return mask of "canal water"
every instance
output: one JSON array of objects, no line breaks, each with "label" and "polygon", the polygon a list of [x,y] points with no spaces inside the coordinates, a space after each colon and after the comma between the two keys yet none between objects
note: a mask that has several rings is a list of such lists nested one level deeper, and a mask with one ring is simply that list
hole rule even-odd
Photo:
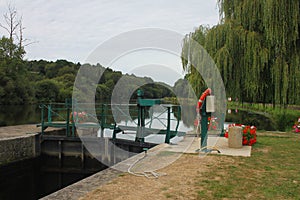
[{"label": "canal water", "polygon": [[38,105],[0,105],[0,126],[7,126],[25,124],[35,124],[40,123],[41,117],[41,111]]},{"label": "canal water", "polygon": [[256,126],[258,130],[261,130],[272,131],[276,130],[276,123],[269,117],[267,115],[255,113],[253,112],[243,111],[236,109],[228,109],[227,112],[226,116],[226,120],[227,124],[234,123],[243,124],[245,125]]},{"label": "canal water", "polygon": [[47,162],[43,156],[37,158],[24,160],[17,162],[4,166],[0,166],[0,199],[7,200],[35,200],[54,192],[60,189],[78,181],[82,179],[106,168],[104,165],[98,166],[98,170],[89,173],[69,172],[59,168],[55,168],[45,165],[45,162]]}]

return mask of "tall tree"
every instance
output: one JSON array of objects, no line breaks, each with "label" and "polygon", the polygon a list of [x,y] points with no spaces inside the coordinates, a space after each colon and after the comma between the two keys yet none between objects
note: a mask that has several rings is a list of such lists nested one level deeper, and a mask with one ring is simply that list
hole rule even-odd
[{"label": "tall tree", "polygon": [[[204,32],[201,27],[192,34],[192,38],[202,44],[215,61],[221,73],[227,91],[227,95],[239,98],[243,101],[256,102],[266,102],[281,105],[293,104],[300,103],[300,62],[300,4],[298,0],[219,0],[221,23]],[[187,36],[184,41],[183,51],[186,53],[186,47],[188,44]],[[195,37],[200,34],[205,35],[205,39]],[[184,68],[189,67],[183,62]]]}]

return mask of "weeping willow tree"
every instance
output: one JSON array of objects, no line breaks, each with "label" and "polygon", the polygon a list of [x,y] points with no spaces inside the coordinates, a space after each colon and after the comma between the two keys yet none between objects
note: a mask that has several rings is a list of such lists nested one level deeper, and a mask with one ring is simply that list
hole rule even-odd
[{"label": "weeping willow tree", "polygon": [[204,85],[200,74],[195,72],[189,60],[193,61],[195,53],[189,48],[190,40],[195,40],[205,48],[214,60],[219,69],[225,85],[227,96],[239,98],[241,101],[271,103],[275,105],[300,104],[300,13],[299,15],[300,5],[299,0],[218,0],[218,4],[220,9],[220,24],[210,28],[201,26],[194,32],[187,35],[183,41],[182,57],[189,59],[182,59],[183,67],[188,73],[187,77],[198,93]]},{"label": "weeping willow tree", "polygon": [[208,30],[208,27],[200,26],[197,32],[191,33],[184,38],[183,43],[182,56],[183,69],[188,72],[187,74],[187,78],[192,85],[194,91],[198,94],[203,90],[205,89],[205,83],[198,70],[192,63],[198,63],[196,62],[200,59],[196,56],[201,54],[197,51],[201,51],[201,49],[197,48],[196,49],[194,43],[198,42],[201,46],[204,46],[206,34]]}]

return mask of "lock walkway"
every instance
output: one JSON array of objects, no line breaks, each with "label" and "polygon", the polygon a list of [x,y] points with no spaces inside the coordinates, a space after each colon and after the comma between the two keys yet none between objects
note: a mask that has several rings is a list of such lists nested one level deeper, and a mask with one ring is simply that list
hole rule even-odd
[{"label": "lock walkway", "polygon": [[[216,154],[233,156],[237,156],[250,157],[251,155],[251,151],[252,147],[250,146],[242,146],[242,148],[229,148],[228,145],[228,138],[216,136],[209,136],[207,141],[208,143],[208,149],[216,149],[210,153]],[[201,149],[200,148],[201,139],[199,137],[191,136],[187,135],[185,143],[189,140],[192,140],[191,144],[185,151],[184,148],[172,147],[171,144],[168,148],[172,151],[177,152],[190,153],[194,154],[195,153],[199,153],[199,152],[195,150]],[[220,152],[219,154],[216,150],[217,150],[221,151]]]},{"label": "lock walkway", "polygon": [[[34,124],[26,124],[22,125],[8,126],[0,127],[0,139],[4,139],[8,138],[24,136],[28,134],[35,133],[37,133],[41,131],[41,129]],[[59,130],[59,129],[51,127],[52,128],[47,129],[47,131],[50,131]]]}]

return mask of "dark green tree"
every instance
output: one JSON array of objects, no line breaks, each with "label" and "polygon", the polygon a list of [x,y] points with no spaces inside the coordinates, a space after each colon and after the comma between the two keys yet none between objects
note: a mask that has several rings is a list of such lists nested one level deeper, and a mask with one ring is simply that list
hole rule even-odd
[{"label": "dark green tree", "polygon": [[36,83],[36,87],[35,85],[36,91],[36,98],[41,102],[53,102],[58,101],[59,97],[59,89],[60,91],[59,85],[56,81],[49,79],[45,79]]}]

